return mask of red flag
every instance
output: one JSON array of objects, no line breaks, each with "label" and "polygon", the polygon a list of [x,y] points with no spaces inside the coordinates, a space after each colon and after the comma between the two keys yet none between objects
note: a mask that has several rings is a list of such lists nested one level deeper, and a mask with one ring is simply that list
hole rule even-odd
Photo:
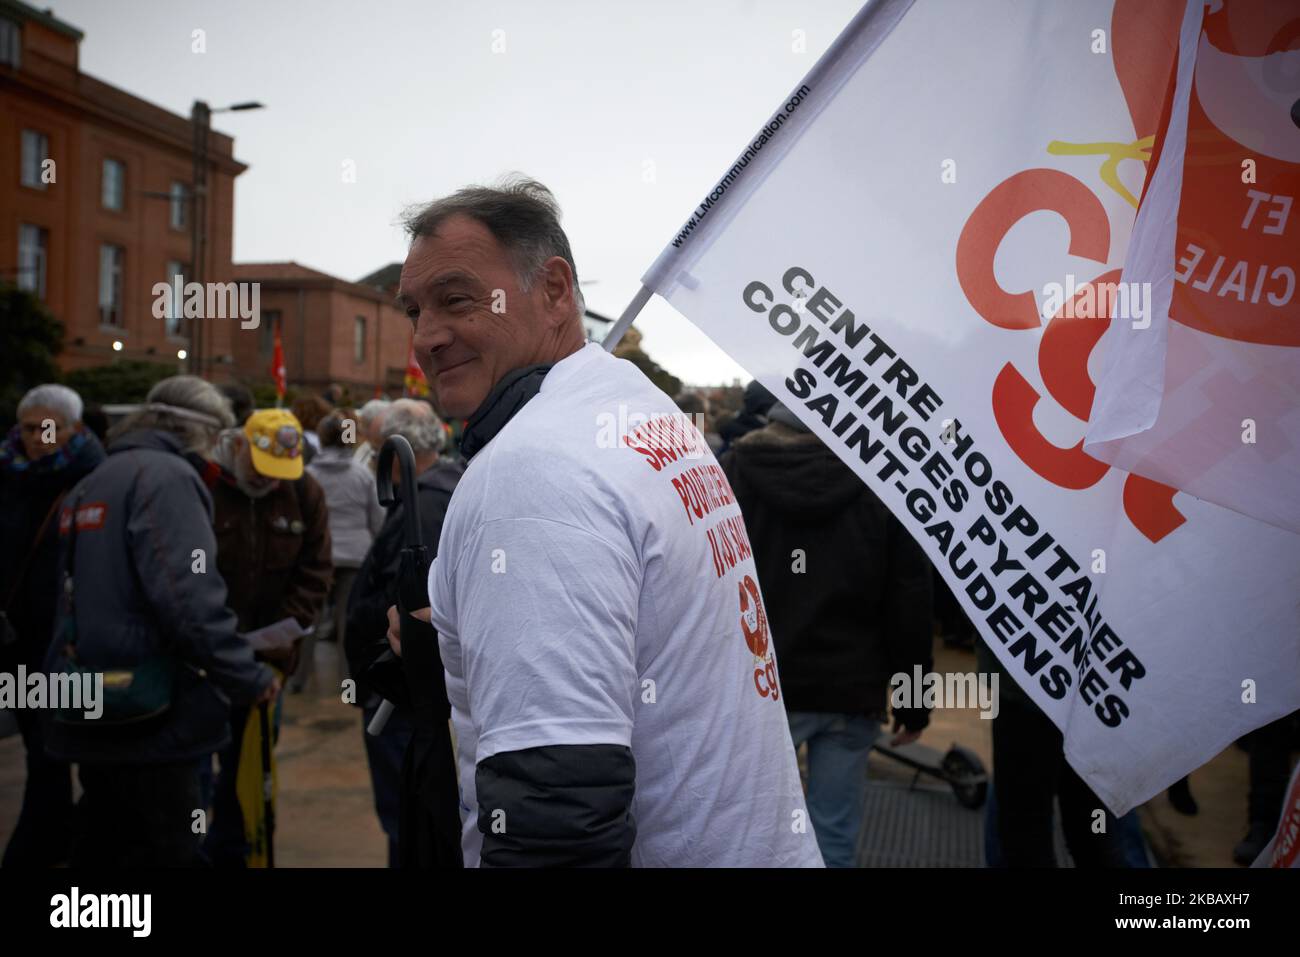
[{"label": "red flag", "polygon": [[287,388],[287,381],[285,363],[279,323],[275,324],[273,335],[273,356],[270,370],[275,383],[278,401],[283,401]]},{"label": "red flag", "polygon": [[413,334],[408,349],[408,358],[404,378],[404,396],[409,397],[427,397],[430,391],[429,385],[423,371],[416,360],[414,349]]}]

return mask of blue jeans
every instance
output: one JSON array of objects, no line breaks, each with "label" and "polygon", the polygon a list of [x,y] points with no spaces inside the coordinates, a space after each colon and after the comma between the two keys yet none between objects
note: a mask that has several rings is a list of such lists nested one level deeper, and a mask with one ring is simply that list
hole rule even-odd
[{"label": "blue jeans", "polygon": [[806,741],[808,745],[807,761],[808,765],[807,800],[809,814],[826,867],[855,867],[858,838],[864,819],[866,769],[869,751],[882,729],[879,722],[861,715],[792,711],[787,714],[795,749]]}]

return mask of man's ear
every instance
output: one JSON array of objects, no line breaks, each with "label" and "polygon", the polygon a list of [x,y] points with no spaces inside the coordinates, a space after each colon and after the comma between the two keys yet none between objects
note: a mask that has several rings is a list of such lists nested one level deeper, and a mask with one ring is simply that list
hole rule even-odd
[{"label": "man's ear", "polygon": [[553,256],[543,264],[538,285],[549,322],[553,325],[560,325],[572,319],[575,299],[573,274],[568,264],[562,257]]}]

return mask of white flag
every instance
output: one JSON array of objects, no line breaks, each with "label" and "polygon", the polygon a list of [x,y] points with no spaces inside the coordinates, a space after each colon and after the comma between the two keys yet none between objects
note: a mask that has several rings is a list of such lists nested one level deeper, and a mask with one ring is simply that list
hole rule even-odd
[{"label": "white flag", "polygon": [[[1003,665],[1064,732],[1066,757],[1115,813],[1122,814],[1213,756],[1241,734],[1300,708],[1300,536],[1094,459],[1082,449],[1105,332],[1116,306],[1105,283],[1119,282],[1155,136],[1170,115],[1180,35],[1200,39],[1200,0],[1074,0],[1050,3],[878,0],[865,7],[698,207],[643,280],[762,382],[850,465],[924,546]],[[1137,313],[1152,306],[1134,288],[1118,304]],[[1227,0],[1204,18],[1231,16],[1235,1]]]}]

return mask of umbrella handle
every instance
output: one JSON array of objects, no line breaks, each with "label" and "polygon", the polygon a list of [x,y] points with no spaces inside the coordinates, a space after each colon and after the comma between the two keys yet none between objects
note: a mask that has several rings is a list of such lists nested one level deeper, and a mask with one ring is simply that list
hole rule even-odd
[{"label": "umbrella handle", "polygon": [[394,435],[387,438],[380,449],[376,476],[378,501],[387,508],[398,502],[392,477],[392,464],[395,456],[400,464],[401,474],[401,497],[403,504],[404,543],[408,548],[422,544],[422,540],[416,479],[415,458],[410,444],[403,436]]},{"label": "umbrella handle", "polygon": [[375,737],[379,736],[382,732],[394,709],[393,702],[383,698],[374,716],[367,727],[367,733]]}]

